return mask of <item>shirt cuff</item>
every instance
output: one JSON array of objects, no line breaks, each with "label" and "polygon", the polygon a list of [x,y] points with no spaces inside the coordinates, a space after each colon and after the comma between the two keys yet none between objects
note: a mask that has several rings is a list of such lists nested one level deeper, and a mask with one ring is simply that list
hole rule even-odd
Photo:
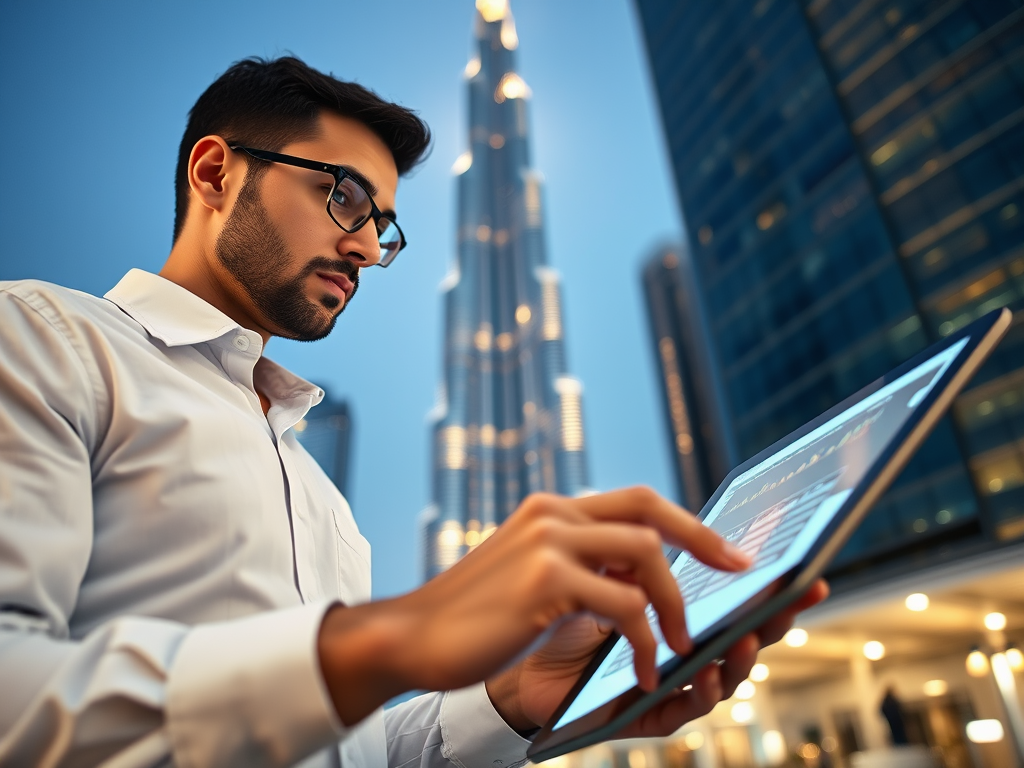
[{"label": "shirt cuff", "polygon": [[317,650],[317,638],[323,616],[332,603],[325,602],[265,613],[232,621],[199,625],[187,633],[171,666],[167,687],[166,725],[175,765],[191,768],[228,765],[287,766],[345,736],[347,731],[337,716],[322,677]]},{"label": "shirt cuff", "polygon": [[495,768],[514,768],[526,762],[526,751],[531,742],[514,731],[495,710],[483,682],[473,686],[445,693],[441,706],[439,721],[443,740],[442,755],[461,768],[477,768],[481,766],[491,766]]}]

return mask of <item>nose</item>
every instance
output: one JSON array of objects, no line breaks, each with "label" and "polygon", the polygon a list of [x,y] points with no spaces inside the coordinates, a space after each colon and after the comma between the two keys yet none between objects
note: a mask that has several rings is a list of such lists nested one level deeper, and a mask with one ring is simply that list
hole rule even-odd
[{"label": "nose", "polygon": [[377,265],[381,258],[380,246],[375,222],[370,217],[361,228],[354,232],[349,233],[339,228],[340,236],[337,243],[337,250],[339,255],[356,263],[361,268]]}]

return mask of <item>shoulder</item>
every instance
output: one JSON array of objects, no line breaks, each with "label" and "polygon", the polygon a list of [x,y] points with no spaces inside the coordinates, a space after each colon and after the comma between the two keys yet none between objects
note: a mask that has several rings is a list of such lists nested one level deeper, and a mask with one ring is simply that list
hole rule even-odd
[{"label": "shoulder", "polygon": [[80,291],[40,280],[28,279],[13,281],[0,281],[0,305],[6,311],[21,311],[32,310],[45,316],[81,314],[104,310],[104,305],[110,304],[105,300]]},{"label": "shoulder", "polygon": [[108,300],[77,290],[39,280],[19,280],[0,282],[0,336],[12,334],[15,325],[21,325],[20,332],[48,335],[55,332],[77,347],[82,345],[83,337],[96,335],[112,325],[123,325],[127,317]]}]

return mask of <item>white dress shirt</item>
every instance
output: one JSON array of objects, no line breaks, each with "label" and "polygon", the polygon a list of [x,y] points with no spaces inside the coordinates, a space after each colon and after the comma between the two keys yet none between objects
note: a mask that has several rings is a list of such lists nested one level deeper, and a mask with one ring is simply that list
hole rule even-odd
[{"label": "white dress shirt", "polygon": [[[319,670],[315,641],[323,614],[335,601],[355,605],[370,599],[370,551],[343,497],[295,438],[292,428],[323,396],[323,392],[262,356],[262,339],[188,291],[156,275],[133,269],[103,299],[33,280],[0,284],[0,765],[7,766],[306,766],[444,766],[507,768],[524,761],[526,744],[493,710],[482,684],[453,693],[427,694],[346,729],[338,720]],[[272,406],[264,416],[256,389],[267,395]]]}]

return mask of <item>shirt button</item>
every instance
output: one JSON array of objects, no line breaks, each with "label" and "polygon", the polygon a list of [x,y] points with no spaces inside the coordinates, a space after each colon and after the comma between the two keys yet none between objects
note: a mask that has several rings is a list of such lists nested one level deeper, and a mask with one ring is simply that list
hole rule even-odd
[{"label": "shirt button", "polygon": [[235,347],[239,350],[244,352],[249,349],[250,343],[249,339],[243,335],[239,335],[234,338],[233,343]]}]

